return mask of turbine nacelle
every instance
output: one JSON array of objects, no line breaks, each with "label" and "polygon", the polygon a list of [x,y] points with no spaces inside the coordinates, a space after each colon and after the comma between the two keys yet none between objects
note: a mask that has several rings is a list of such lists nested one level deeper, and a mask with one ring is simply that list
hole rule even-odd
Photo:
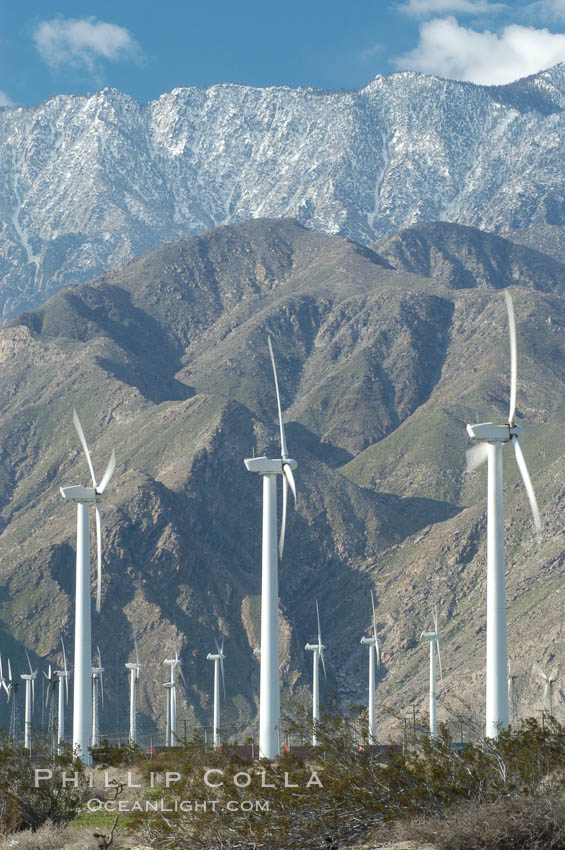
[{"label": "turbine nacelle", "polygon": [[433,640],[438,639],[439,635],[435,632],[422,632],[420,636],[421,639],[426,639]]},{"label": "turbine nacelle", "polygon": [[326,649],[326,646],[322,644],[316,643],[318,644],[313,644],[307,643],[305,646],[305,650],[322,652]]},{"label": "turbine nacelle", "polygon": [[521,426],[515,425],[510,426],[509,424],[499,425],[489,422],[471,425],[467,425],[467,433],[471,438],[481,442],[509,442],[513,435],[517,435],[522,430]]},{"label": "turbine nacelle", "polygon": [[208,653],[207,656],[207,660],[214,661],[222,661],[226,657],[222,654],[218,654]]},{"label": "turbine nacelle", "polygon": [[70,499],[77,502],[88,503],[95,503],[99,498],[95,488],[91,487],[86,487],[79,485],[73,485],[66,487],[61,487],[60,492],[63,499]]},{"label": "turbine nacelle", "polygon": [[297,462],[293,459],[288,458],[282,459],[270,459],[265,456],[244,459],[246,469],[251,472],[255,472],[262,475],[284,475],[283,467],[288,466],[293,470],[297,468]]},{"label": "turbine nacelle", "polygon": [[378,638],[370,637],[362,637],[360,640],[360,644],[364,645],[375,646],[376,646],[378,642]]}]

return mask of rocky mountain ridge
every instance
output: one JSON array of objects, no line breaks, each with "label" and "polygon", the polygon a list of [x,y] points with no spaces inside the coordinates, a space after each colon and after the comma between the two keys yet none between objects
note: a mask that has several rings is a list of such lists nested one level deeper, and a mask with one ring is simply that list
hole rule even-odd
[{"label": "rocky mountain ridge", "polygon": [[565,223],[562,183],[565,65],[558,66],[507,86],[484,87],[407,72],[377,78],[359,91],[336,92],[278,87],[261,89],[222,83],[206,89],[179,88],[144,106],[111,88],[83,97],[61,95],[35,107],[7,107],[0,110],[0,297],[4,319],[43,302],[55,290],[93,277],[163,243],[225,224],[261,217],[294,218],[310,229],[345,236],[365,245],[420,222],[444,220],[496,232]]}]

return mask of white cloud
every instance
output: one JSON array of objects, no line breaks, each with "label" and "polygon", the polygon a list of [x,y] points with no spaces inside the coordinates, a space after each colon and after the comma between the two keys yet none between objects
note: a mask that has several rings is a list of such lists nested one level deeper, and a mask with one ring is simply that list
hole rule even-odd
[{"label": "white cloud", "polygon": [[12,100],[11,99],[5,92],[1,91],[0,92],[0,106],[7,106],[14,105]]},{"label": "white cloud", "polygon": [[[487,0],[406,0],[397,6],[398,10],[408,15],[416,17],[426,17],[430,15],[444,14],[452,12],[462,14],[476,14],[494,13],[507,8],[506,4],[500,3],[492,3]],[[560,0],[554,0],[554,2],[560,2]]]},{"label": "white cloud", "polygon": [[534,13],[545,17],[545,18],[557,20],[565,20],[565,0],[541,0],[532,4],[530,8]]},{"label": "white cloud", "polygon": [[565,34],[555,34],[546,29],[538,29],[516,25],[507,26],[498,34],[487,30],[480,32],[460,26],[453,17],[425,22],[420,25],[420,41],[415,49],[393,60],[393,64],[400,70],[415,70],[453,79],[466,80],[481,84],[504,84],[540,71],[565,60]]},{"label": "white cloud", "polygon": [[97,63],[101,58],[111,61],[140,58],[140,51],[138,45],[126,28],[98,20],[94,17],[76,19],[60,17],[54,19],[40,22],[33,34],[35,45],[41,57],[50,67],[55,68],[65,64],[85,67],[92,72],[95,68]]}]

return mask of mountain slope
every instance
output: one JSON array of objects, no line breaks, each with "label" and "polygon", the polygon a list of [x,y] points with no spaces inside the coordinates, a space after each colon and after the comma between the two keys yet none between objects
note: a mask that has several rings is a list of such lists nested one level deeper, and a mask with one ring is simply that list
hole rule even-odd
[{"label": "mountain slope", "polygon": [[144,106],[110,88],[87,97],[59,96],[35,107],[0,109],[0,296],[4,319],[40,302],[64,285],[84,281],[163,243],[228,223],[266,216],[295,218],[310,229],[341,234],[365,245],[421,221],[445,220],[494,231],[564,223],[562,180],[565,66],[561,65],[507,87],[483,87],[411,73],[379,77],[357,92],[341,92],[280,88],[259,89],[223,83],[204,90],[181,87]]},{"label": "mountain slope", "polygon": [[[343,699],[364,700],[366,658],[358,641],[370,623],[369,589],[374,586],[384,652],[378,698],[398,713],[412,702],[425,706],[427,652],[417,642],[436,597],[441,608],[445,672],[442,709],[459,697],[480,712],[484,658],[484,475],[464,476],[465,421],[506,416],[508,347],[500,282],[486,276],[481,288],[392,269],[387,258],[338,237],[311,232],[290,221],[255,220],[165,246],[87,284],[62,290],[38,310],[30,311],[0,330],[0,498],[2,503],[0,625],[3,646],[20,670],[26,645],[35,657],[56,659],[60,627],[72,646],[75,518],[73,508],[61,502],[58,486],[87,481],[88,471],[70,422],[73,406],[79,411],[97,470],[115,447],[119,465],[104,505],[105,559],[102,614],[94,620],[94,640],[100,643],[108,683],[103,732],[116,735],[127,726],[125,664],[136,634],[142,661],[142,730],[157,737],[163,724],[162,659],[178,627],[188,691],[178,714],[191,725],[210,723],[211,670],[206,658],[219,631],[226,635],[226,724],[241,731],[254,726],[259,670],[251,649],[259,644],[260,484],[242,465],[252,451],[278,453],[276,406],[265,333],[274,335],[289,448],[297,460],[298,506],[289,516],[287,543],[281,569],[281,667],[285,705],[290,697],[305,698],[311,675],[302,646],[313,636],[315,598],[319,600],[329,671],[328,692],[334,687]],[[515,465],[506,463],[510,624],[514,671],[521,677],[521,710],[535,710],[537,693],[529,674],[532,661],[565,663],[559,641],[562,609],[552,594],[565,569],[562,521],[565,312],[561,283],[546,272],[547,293],[535,289],[539,253],[523,251],[520,268],[532,285],[514,287],[520,354],[518,412],[527,425],[522,442],[543,512],[545,540],[537,553]],[[472,233],[479,257],[492,251],[492,236]],[[520,644],[526,612],[529,631],[525,650]]]}]

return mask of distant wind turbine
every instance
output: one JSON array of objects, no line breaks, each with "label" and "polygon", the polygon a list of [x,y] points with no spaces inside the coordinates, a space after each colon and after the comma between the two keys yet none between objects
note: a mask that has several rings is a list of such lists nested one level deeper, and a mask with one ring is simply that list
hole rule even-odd
[{"label": "distant wind turbine", "polygon": [[373,591],[371,590],[372,613],[373,619],[373,633],[372,637],[362,637],[360,643],[369,647],[369,682],[368,705],[368,727],[369,743],[373,745],[376,743],[376,721],[375,698],[376,677],[375,670],[380,668],[380,650],[377,632],[375,607]]},{"label": "distant wind turbine", "polygon": [[[288,454],[282,415],[276,367],[270,335],[268,341],[274,377],[279,419],[281,447],[281,458],[273,460],[264,456],[245,459],[244,463],[248,471],[258,473],[263,479],[262,560],[261,634],[260,661],[259,751],[262,758],[274,759],[279,755],[280,705],[279,660],[278,581],[278,560],[283,554],[286,527],[288,492],[289,487],[296,503],[296,490],[293,471],[298,464]],[[283,482],[283,499],[280,537],[277,551],[277,478],[280,474]]]},{"label": "distant wind turbine", "polygon": [[133,747],[137,742],[137,702],[139,677],[141,666],[139,660],[138,648],[136,639],[134,638],[136,662],[129,662],[125,664],[130,673],[130,721],[129,742]]},{"label": "distant wind turbine", "polygon": [[100,649],[97,647],[98,666],[91,667],[92,685],[92,747],[97,748],[100,744],[100,733],[99,729],[100,723],[100,709],[103,708],[104,700],[104,694],[103,677],[104,669],[102,666]]},{"label": "distant wind turbine", "polygon": [[224,636],[219,646],[216,640],[216,648],[217,652],[214,654],[208,652],[207,659],[214,662],[214,678],[213,729],[213,744],[215,748],[221,746],[220,721],[220,673],[221,675],[224,699],[225,700],[224,656],[223,650],[224,646]]},{"label": "distant wind turbine", "polygon": [[543,696],[544,702],[544,708],[548,711],[549,715],[553,717],[553,687],[558,675],[558,669],[554,668],[549,675],[545,673],[539,665],[535,663],[534,668],[537,675],[544,683],[544,692]]},{"label": "distant wind turbine", "polygon": [[175,637],[175,659],[164,659],[163,664],[170,666],[170,681],[163,684],[167,690],[167,715],[166,738],[166,746],[176,746],[177,742],[177,686],[176,675],[177,669],[186,689],[186,682],[182,672],[181,663],[178,653],[178,633]]},{"label": "distant wind turbine", "polygon": [[21,674],[21,678],[25,681],[25,699],[24,722],[24,747],[31,751],[32,725],[32,716],[34,707],[35,687],[35,681],[37,677],[38,670],[33,670],[27,649],[26,653],[29,669],[29,673]]},{"label": "distant wind turbine", "polygon": [[319,700],[319,662],[322,662],[324,677],[326,677],[326,672],[324,656],[324,651],[326,647],[322,644],[320,620],[318,603],[316,599],[317,626],[318,628],[318,639],[316,644],[307,643],[304,650],[313,652],[313,679],[312,702],[313,729],[312,740],[313,746],[317,746],[318,742],[317,733],[320,719]]},{"label": "distant wind turbine", "polygon": [[61,641],[63,657],[63,670],[56,670],[54,674],[58,681],[58,718],[57,739],[60,749],[64,743],[65,727],[65,706],[68,702],[68,686],[69,672],[67,668],[67,662],[63,638],[61,634]]},{"label": "distant wind turbine", "polygon": [[519,443],[518,435],[522,428],[515,423],[517,380],[517,358],[516,329],[512,297],[505,291],[510,337],[511,364],[510,399],[508,422],[502,425],[487,423],[466,426],[470,438],[478,441],[477,445],[467,451],[467,471],[471,472],[488,460],[487,541],[487,647],[486,670],[486,725],[485,734],[487,738],[497,739],[500,730],[507,728],[509,718],[506,601],[503,492],[502,444],[512,442],[517,463],[528,497],[539,542],[541,538],[541,523],[538,506],[531,481]]},{"label": "distant wind turbine", "polygon": [[438,620],[437,609],[434,605],[434,632],[421,632],[421,638],[429,640],[429,655],[430,659],[429,670],[429,730],[431,738],[436,738],[438,733],[437,714],[437,699],[436,678],[435,655],[437,651],[437,655],[441,679],[443,678],[441,661],[440,646],[440,634],[438,626]]},{"label": "distant wind turbine", "polygon": [[85,487],[78,485],[61,488],[62,498],[77,501],[77,530],[74,675],[73,716],[73,750],[85,764],[90,764],[89,746],[92,728],[91,660],[92,654],[90,584],[90,506],[95,505],[95,511],[97,546],[97,585],[96,608],[100,612],[102,550],[100,501],[113,475],[115,468],[115,454],[113,450],[101,482],[97,482],[89,451],[77,413],[73,411],[73,422],[86,457],[92,480],[92,487]]},{"label": "distant wind turbine", "polygon": [[7,695],[7,703],[11,702],[11,706],[8,738],[14,742],[17,740],[18,725],[17,700],[17,695],[19,686],[19,682],[15,680],[12,674],[10,659],[7,659],[8,677],[3,684]]}]

